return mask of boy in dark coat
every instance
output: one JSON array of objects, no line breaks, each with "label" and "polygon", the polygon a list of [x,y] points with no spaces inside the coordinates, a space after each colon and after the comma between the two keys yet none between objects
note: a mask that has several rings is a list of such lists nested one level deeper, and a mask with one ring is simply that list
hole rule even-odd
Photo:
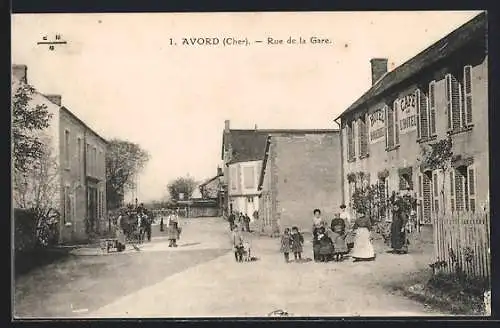
[{"label": "boy in dark coat", "polygon": [[304,239],[298,228],[294,226],[293,228],[292,226],[291,239],[292,242],[291,249],[294,254],[294,257],[296,261],[301,259],[301,254],[303,251],[303,247]]}]

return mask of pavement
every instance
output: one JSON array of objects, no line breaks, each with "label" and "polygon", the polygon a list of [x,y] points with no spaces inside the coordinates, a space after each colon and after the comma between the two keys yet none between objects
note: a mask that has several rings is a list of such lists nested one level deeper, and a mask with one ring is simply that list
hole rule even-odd
[{"label": "pavement", "polygon": [[[160,318],[185,317],[262,317],[273,311],[281,309],[295,316],[432,316],[445,314],[435,312],[421,304],[390,291],[387,286],[392,280],[403,279],[408,274],[419,270],[419,265],[414,254],[396,255],[386,253],[383,245],[376,244],[377,256],[376,261],[354,263],[348,259],[343,262],[319,263],[285,263],[279,251],[279,239],[246,234],[251,243],[253,255],[257,257],[257,262],[236,263],[232,251],[214,259],[198,264],[166,277],[162,280],[133,292],[82,316],[82,318],[132,318],[137,317]],[[218,218],[208,219],[193,219],[189,226],[183,226],[183,242],[199,249],[226,248],[230,245],[227,223]],[[175,249],[165,247],[166,241],[145,245],[143,251],[162,251],[183,252],[183,246]],[[304,256],[312,257],[312,245],[306,241]]]}]

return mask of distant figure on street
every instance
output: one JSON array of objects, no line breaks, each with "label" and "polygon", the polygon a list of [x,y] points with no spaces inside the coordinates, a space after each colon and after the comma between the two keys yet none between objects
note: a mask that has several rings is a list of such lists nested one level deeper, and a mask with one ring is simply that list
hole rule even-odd
[{"label": "distant figure on street", "polygon": [[124,229],[125,223],[126,217],[125,219],[126,214],[124,210],[120,210],[119,216],[118,216],[117,220],[115,233],[117,241],[117,252],[121,252],[126,249],[125,248],[126,242],[126,237]]},{"label": "distant figure on street", "polygon": [[371,221],[368,216],[361,212],[353,225],[353,229],[355,232],[354,245],[351,256],[354,258],[354,262],[363,261],[370,261],[375,259],[375,255],[373,246],[371,240]]},{"label": "distant figure on street", "polygon": [[250,229],[250,224],[251,220],[249,216],[246,213],[243,218],[244,222],[245,229],[247,232],[251,232]]},{"label": "distant figure on street", "polygon": [[344,222],[345,223],[346,241],[347,246],[349,250],[353,248],[354,244],[354,240],[353,225],[349,212],[346,209],[346,205],[342,204],[340,207],[341,210],[340,217]]},{"label": "distant figure on street", "polygon": [[291,249],[294,254],[295,261],[299,261],[302,259],[301,255],[303,251],[303,247],[304,239],[298,228],[299,227],[293,226],[291,232]]},{"label": "distant figure on street", "polygon": [[152,232],[153,214],[146,210],[144,212],[144,218],[145,232],[148,242],[151,242]]},{"label": "distant figure on street", "polygon": [[243,236],[240,230],[238,229],[234,229],[231,233],[232,243],[236,262],[243,262],[244,248],[244,243]]},{"label": "distant figure on street", "polygon": [[406,231],[406,227],[408,222],[408,216],[400,204],[399,200],[394,203],[392,210],[393,216],[391,226],[391,246],[395,254],[406,254],[408,251],[408,240]]},{"label": "distant figure on street", "polygon": [[230,231],[233,231],[235,227],[235,223],[236,217],[234,213],[235,212],[231,212],[228,218],[229,225],[230,229]]},{"label": "distant figure on street", "polygon": [[161,213],[160,216],[160,231],[163,232],[164,232],[164,213]]},{"label": "distant figure on street", "polygon": [[169,247],[177,247],[177,240],[179,239],[180,235],[180,229],[178,220],[178,216],[175,214],[171,214],[168,219],[167,227],[169,243]]},{"label": "distant figure on street", "polygon": [[284,254],[284,258],[286,263],[289,263],[289,253],[291,252],[292,238],[289,228],[285,228],[284,232],[281,238],[281,242],[280,251]]},{"label": "distant figure on street", "polygon": [[320,248],[319,239],[317,238],[318,234],[320,228],[324,228],[326,227],[326,223],[321,217],[321,210],[319,209],[314,209],[313,214],[313,226],[312,230],[313,236],[313,255],[314,261],[318,261],[320,260],[319,249]]}]

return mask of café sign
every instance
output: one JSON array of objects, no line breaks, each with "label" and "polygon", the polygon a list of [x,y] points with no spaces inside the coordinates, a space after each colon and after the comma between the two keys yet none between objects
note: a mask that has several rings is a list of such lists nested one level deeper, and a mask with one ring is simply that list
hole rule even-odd
[{"label": "caf\u00e9 sign", "polygon": [[368,115],[369,121],[369,139],[371,144],[384,140],[385,136],[385,112],[384,108],[382,108]]},{"label": "caf\u00e9 sign", "polygon": [[416,130],[417,126],[417,118],[416,99],[415,94],[410,94],[396,100],[394,104],[395,108],[398,114],[398,122],[400,134],[404,134]]}]

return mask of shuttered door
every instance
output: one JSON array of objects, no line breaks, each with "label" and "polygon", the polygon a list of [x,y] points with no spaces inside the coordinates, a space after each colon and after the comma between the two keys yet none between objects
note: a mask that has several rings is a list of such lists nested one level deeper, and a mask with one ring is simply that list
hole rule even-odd
[{"label": "shuttered door", "polygon": [[431,190],[431,180],[427,174],[423,174],[422,176],[423,182],[422,180],[423,192],[423,223],[428,224],[432,223],[431,216],[431,201],[432,197]]}]

